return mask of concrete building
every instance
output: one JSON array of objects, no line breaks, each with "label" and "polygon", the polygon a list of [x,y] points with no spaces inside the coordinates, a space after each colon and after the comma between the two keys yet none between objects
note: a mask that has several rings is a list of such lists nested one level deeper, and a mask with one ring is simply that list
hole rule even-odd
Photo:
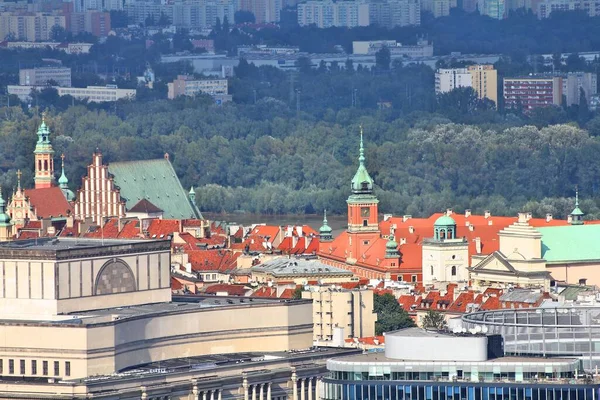
[{"label": "concrete building", "polygon": [[73,0],[74,12],[79,13],[87,11],[115,11],[124,9],[124,1],[120,0]]},{"label": "concrete building", "polygon": [[[133,99],[136,94],[136,89],[120,89],[113,85],[108,85],[106,86],[89,86],[85,88],[63,87],[54,87],[58,92],[59,96],[69,95],[78,100],[86,100],[90,102],[109,102],[124,99]],[[24,86],[8,85],[7,89],[8,93],[18,96],[23,101],[31,101],[31,89],[40,89],[35,86]]]},{"label": "concrete building", "polygon": [[563,79],[560,77],[540,77],[530,76],[532,77],[514,78],[504,78],[504,103],[506,108],[522,109],[525,111],[530,111],[536,108],[562,104],[562,99]]},{"label": "concrete building", "polygon": [[282,0],[239,0],[236,10],[238,9],[252,12],[255,15],[256,23],[268,23],[279,22],[280,18],[280,12],[284,5]]},{"label": "concrete building", "polygon": [[315,341],[333,341],[335,328],[343,328],[345,338],[353,338],[370,337],[375,335],[375,323],[378,315],[373,311],[373,290],[359,289],[349,290],[333,288],[329,286],[311,286],[308,291],[302,291],[302,299],[313,299],[313,314],[314,330],[313,337]]},{"label": "concrete building", "polygon": [[600,3],[594,1],[574,0],[544,0],[544,1],[535,2],[533,10],[537,13],[538,18],[542,19],[550,16],[553,11],[571,11],[580,10],[586,12],[589,17],[600,16]]},{"label": "concrete building", "polygon": [[478,0],[478,8],[481,14],[481,15],[485,15],[495,19],[499,19],[500,20],[506,18],[505,0]]},{"label": "concrete building", "polygon": [[47,86],[51,82],[55,82],[57,86],[67,87],[71,87],[71,69],[66,67],[38,67],[40,68],[26,69],[21,69],[19,72],[19,85],[28,86]]},{"label": "concrete building", "polygon": [[109,12],[93,11],[82,11],[84,12],[71,13],[67,14],[67,31],[71,32],[76,35],[82,32],[88,32],[98,37],[107,37],[111,29],[111,21]]},{"label": "concrete building", "polygon": [[421,3],[421,11],[428,11],[432,13],[435,19],[436,18],[450,15],[450,10],[452,7],[456,7],[456,1],[452,0],[422,0]]},{"label": "concrete building", "polygon": [[326,363],[330,374],[323,380],[321,400],[364,399],[381,396],[393,400],[458,398],[466,400],[487,399],[542,400],[570,400],[575,399],[594,400],[600,385],[597,379],[577,379],[581,368],[581,361],[574,357],[556,358],[547,358],[538,353],[528,357],[518,356],[504,357],[501,335],[467,334],[457,334],[410,328],[385,334],[385,354],[374,352],[331,359]]},{"label": "concrete building", "polygon": [[419,1],[415,0],[386,0],[382,1],[377,1],[369,3],[369,15],[370,23],[379,25],[390,29],[399,26],[405,26],[420,25],[421,21],[421,5]]},{"label": "concrete building", "polygon": [[437,69],[435,76],[435,90],[436,94],[446,93],[461,87],[472,87],[472,74],[465,68],[457,68],[453,69]]},{"label": "concrete building", "polygon": [[319,282],[323,284],[330,283],[350,282],[356,280],[351,272],[326,265],[319,262],[316,258],[284,257],[279,257],[251,267],[251,277],[253,281],[263,283],[293,282],[296,284],[307,285],[310,281]]},{"label": "concrete building", "polygon": [[[0,284],[0,337],[4,344],[0,352],[1,375],[20,379],[7,379],[0,389],[0,397],[42,398],[89,397],[109,399],[170,397],[176,399],[187,399],[201,387],[224,399],[236,398],[245,392],[258,396],[259,383],[269,399],[267,383],[273,383],[272,391],[300,400],[296,392],[314,389],[300,384],[300,378],[314,379],[323,374],[322,362],[312,363],[308,370],[290,368],[305,356],[292,360],[284,356],[268,356],[264,353],[310,348],[312,344],[312,307],[311,302],[256,299],[250,304],[241,300],[211,297],[179,298],[171,302],[170,275],[170,240],[138,240],[63,238],[39,239],[0,243],[0,266],[5,277]],[[217,355],[249,352],[263,353],[255,356],[239,355],[255,362],[242,370],[231,368],[228,356]],[[274,361],[279,373],[262,375],[249,372],[266,368],[262,361]],[[214,385],[227,376],[233,383],[232,370],[238,383],[234,389]]]},{"label": "concrete building", "polygon": [[471,65],[466,68],[471,76],[471,85],[477,94],[479,99],[482,99],[486,98],[494,102],[497,107],[498,101],[497,72],[492,65]]},{"label": "concrete building", "polygon": [[4,39],[12,36],[14,40],[35,41],[48,41],[51,37],[51,31],[54,26],[58,26],[66,29],[66,17],[63,15],[56,15],[45,13],[18,13],[2,12],[0,15],[0,38]]},{"label": "concrete building", "polygon": [[[214,97],[221,96],[228,96],[228,79],[193,79],[193,77],[183,75],[179,75],[176,80],[168,84],[168,98],[173,99],[181,95],[192,96],[192,97],[200,93],[208,94]],[[229,102],[231,99],[229,95]]]},{"label": "concrete building", "polygon": [[371,23],[369,17],[369,5],[365,0],[343,1],[335,2],[331,0],[320,1],[311,0],[297,5],[298,25],[303,26],[314,24],[320,28],[326,28],[335,26],[340,27],[348,27],[367,26]]},{"label": "concrete building", "polygon": [[581,90],[583,90],[588,106],[591,102],[591,97],[597,94],[597,73],[575,72],[570,72],[563,77],[563,94],[565,97],[567,107],[575,104],[580,105],[580,100]]},{"label": "concrete building", "polygon": [[0,48],[17,49],[15,48],[28,49],[42,49],[49,48],[58,50],[64,52],[68,54],[88,54],[93,44],[89,43],[70,43],[48,42],[0,42]]},{"label": "concrete building", "polygon": [[387,47],[390,51],[392,57],[420,58],[433,56],[433,44],[432,44],[425,40],[418,40],[416,45],[403,45],[394,40],[375,40],[373,41],[353,41],[353,55],[373,55],[383,47]]},{"label": "concrete building", "polygon": [[469,244],[465,238],[458,237],[456,223],[450,216],[444,215],[437,219],[434,225],[434,237],[424,239],[422,247],[423,251],[423,283],[427,285],[442,282],[450,282],[454,283],[461,282],[466,284],[469,280],[469,255],[468,248]]}]

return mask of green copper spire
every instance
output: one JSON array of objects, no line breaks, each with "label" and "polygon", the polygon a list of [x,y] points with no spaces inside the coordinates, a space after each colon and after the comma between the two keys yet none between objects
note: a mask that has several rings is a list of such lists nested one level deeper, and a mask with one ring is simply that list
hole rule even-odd
[{"label": "green copper spire", "polygon": [[61,156],[61,167],[62,169],[60,178],[58,180],[59,186],[61,189],[65,189],[68,188],[68,179],[65,174],[64,167],[64,161],[65,157],[63,153]]},{"label": "green copper spire", "polygon": [[193,186],[191,186],[191,188],[188,194],[190,202],[191,201],[195,206],[195,197],[196,195],[195,190]]},{"label": "green copper spire", "polygon": [[368,172],[365,166],[365,161],[363,139],[363,129],[361,125],[360,130],[360,137],[359,160],[359,166],[356,173],[353,178],[351,184],[351,189],[354,194],[371,194],[373,190],[373,181]]},{"label": "green copper spire", "polygon": [[326,215],[326,210],[324,210],[324,214],[323,223],[319,230],[319,236],[322,241],[328,241],[333,239],[332,234],[332,229],[328,224],[328,223]]},{"label": "green copper spire", "polygon": [[34,153],[48,153],[53,154],[54,152],[49,138],[50,134],[50,131],[46,124],[45,119],[46,115],[45,112],[42,115],[42,122],[37,131],[38,139]]},{"label": "green copper spire", "polygon": [[0,226],[4,226],[11,225],[11,220],[10,216],[6,213],[6,203],[2,196],[1,189],[0,187]]},{"label": "green copper spire", "polygon": [[578,189],[577,187],[576,189],[575,207],[573,210],[570,215],[571,217],[571,225],[582,225],[584,224],[583,220],[583,216],[586,214],[579,208]]},{"label": "green copper spire", "polygon": [[397,258],[399,255],[397,242],[395,240],[393,231],[392,233],[391,231],[388,240],[386,244],[386,249],[385,258]]}]

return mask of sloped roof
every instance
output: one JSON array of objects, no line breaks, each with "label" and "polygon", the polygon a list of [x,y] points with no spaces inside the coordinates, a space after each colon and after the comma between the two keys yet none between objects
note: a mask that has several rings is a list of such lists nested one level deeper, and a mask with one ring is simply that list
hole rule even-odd
[{"label": "sloped roof", "polygon": [[232,284],[216,284],[206,288],[205,293],[210,294],[215,294],[219,292],[224,292],[232,296],[244,296],[250,289],[244,285]]},{"label": "sloped roof", "polygon": [[193,271],[201,271],[205,272],[212,271],[223,273],[231,272],[236,269],[237,259],[240,254],[225,250],[187,250],[188,259],[191,264]]},{"label": "sloped roof", "polygon": [[542,235],[542,258],[550,263],[597,260],[600,260],[600,246],[597,245],[600,241],[600,225],[594,224],[595,225],[561,226],[553,227],[537,228]]},{"label": "sloped roof", "polygon": [[29,202],[35,209],[36,214],[38,218],[46,219],[46,218],[63,216],[64,217],[73,213],[73,207],[67,200],[62,190],[58,187],[48,187],[50,188],[27,189],[25,191],[25,196],[29,198]]},{"label": "sloped roof", "polygon": [[128,210],[131,212],[138,213],[159,213],[163,211],[148,200],[144,198],[139,201],[132,207]]},{"label": "sloped roof", "polygon": [[126,202],[126,209],[130,208],[144,198],[163,211],[164,218],[203,218],[197,208],[192,206],[188,197],[188,193],[182,186],[169,160],[165,159],[154,159],[111,163],[108,167],[109,171],[114,177],[114,182],[120,189],[121,198]]},{"label": "sloped roof", "polygon": [[178,220],[168,219],[153,219],[148,227],[147,231],[150,238],[156,238],[161,236],[165,237],[169,235],[173,235],[174,232],[180,232],[180,224]]}]

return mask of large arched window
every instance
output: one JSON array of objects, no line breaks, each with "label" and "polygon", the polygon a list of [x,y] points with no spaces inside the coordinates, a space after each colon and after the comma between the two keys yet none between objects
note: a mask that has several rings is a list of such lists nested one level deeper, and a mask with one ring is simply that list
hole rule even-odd
[{"label": "large arched window", "polygon": [[457,272],[456,266],[452,266],[451,269],[451,274],[452,276],[456,276],[456,272]]},{"label": "large arched window", "polygon": [[94,290],[94,295],[101,295],[131,292],[136,291],[136,284],[134,275],[130,267],[123,260],[117,259],[112,259],[104,264],[100,270],[96,278]]}]

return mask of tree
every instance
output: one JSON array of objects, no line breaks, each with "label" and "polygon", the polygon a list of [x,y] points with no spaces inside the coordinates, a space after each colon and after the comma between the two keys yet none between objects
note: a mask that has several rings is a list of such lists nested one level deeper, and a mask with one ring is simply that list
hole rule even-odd
[{"label": "tree", "polygon": [[161,12],[161,14],[157,22],[157,25],[162,27],[167,26],[170,24],[170,21],[167,15]]},{"label": "tree", "polygon": [[388,46],[383,46],[380,50],[376,52],[375,56],[376,60],[376,65],[378,69],[385,70],[390,70],[391,56],[390,50],[386,47]]},{"label": "tree", "polygon": [[235,12],[234,16],[234,20],[235,24],[254,23],[255,23],[256,19],[254,14],[250,11],[244,10],[239,10]]},{"label": "tree", "polygon": [[51,27],[50,35],[50,39],[53,41],[58,42],[62,42],[66,40],[67,36],[66,29],[59,25],[55,25]]},{"label": "tree", "polygon": [[151,14],[147,16],[144,22],[144,26],[147,27],[153,26],[155,25],[155,21],[154,16],[155,15]]},{"label": "tree", "polygon": [[428,330],[443,330],[447,328],[447,323],[446,323],[444,315],[440,312],[433,310],[429,310],[423,318],[421,324],[422,328]]},{"label": "tree", "polygon": [[374,310],[377,315],[377,321],[375,324],[376,335],[380,335],[386,332],[390,332],[396,330],[415,326],[414,322],[407,313],[400,305],[397,300],[392,294],[388,293],[381,295],[374,293]]},{"label": "tree", "polygon": [[349,73],[353,73],[354,71],[354,69],[353,60],[349,58],[348,57],[345,63],[345,71]]},{"label": "tree", "polygon": [[123,28],[127,27],[128,23],[128,17],[126,12],[122,10],[111,10],[110,13],[110,17],[111,27],[114,28]]},{"label": "tree", "polygon": [[293,292],[292,297],[292,298],[297,300],[302,298],[303,287],[301,286],[297,286]]}]

